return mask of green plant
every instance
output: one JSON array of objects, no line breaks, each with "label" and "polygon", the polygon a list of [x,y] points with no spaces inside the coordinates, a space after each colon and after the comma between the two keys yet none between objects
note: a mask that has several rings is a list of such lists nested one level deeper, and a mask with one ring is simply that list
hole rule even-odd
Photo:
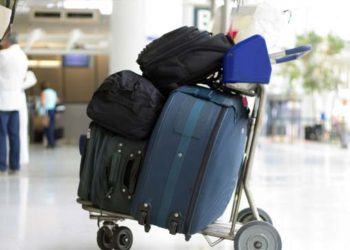
[{"label": "green plant", "polygon": [[298,66],[296,62],[289,62],[291,63],[284,64],[282,68],[280,74],[286,77],[288,81],[288,87],[286,91],[288,95],[292,95],[293,94],[295,89],[296,89],[296,85],[298,80],[301,76],[302,73],[299,66]]},{"label": "green plant", "polygon": [[0,0],[0,4],[1,6],[5,6],[6,4],[6,0]]},{"label": "green plant", "polygon": [[302,61],[283,65],[281,73],[288,78],[289,86],[293,87],[295,80],[301,80],[305,92],[311,94],[318,92],[333,90],[337,90],[341,81],[338,76],[334,74],[333,67],[334,67],[330,61],[338,54],[342,51],[345,45],[343,40],[339,37],[329,33],[325,38],[312,31],[305,34],[297,36],[296,43],[297,46],[301,45],[310,44],[313,48],[312,52],[303,57]]}]

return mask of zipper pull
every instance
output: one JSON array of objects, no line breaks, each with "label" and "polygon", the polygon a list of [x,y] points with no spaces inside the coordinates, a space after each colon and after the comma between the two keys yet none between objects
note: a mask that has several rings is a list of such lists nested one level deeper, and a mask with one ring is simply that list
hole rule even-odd
[{"label": "zipper pull", "polygon": [[106,196],[108,199],[111,199],[112,193],[113,195],[114,187],[111,187],[107,193]]}]

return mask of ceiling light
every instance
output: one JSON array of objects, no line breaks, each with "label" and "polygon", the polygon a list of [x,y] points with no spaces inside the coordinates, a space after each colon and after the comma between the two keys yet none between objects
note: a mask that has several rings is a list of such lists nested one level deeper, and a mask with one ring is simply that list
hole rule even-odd
[{"label": "ceiling light", "polygon": [[63,7],[67,9],[96,9],[100,10],[101,14],[105,15],[109,15],[112,13],[113,9],[113,1],[111,0],[65,0],[63,3]]}]

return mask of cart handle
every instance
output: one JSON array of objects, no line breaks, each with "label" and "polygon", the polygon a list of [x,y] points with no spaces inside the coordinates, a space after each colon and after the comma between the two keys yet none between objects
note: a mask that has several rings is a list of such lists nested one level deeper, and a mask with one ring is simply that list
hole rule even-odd
[{"label": "cart handle", "polygon": [[304,45],[295,48],[289,49],[279,52],[271,54],[270,54],[269,58],[270,57],[271,64],[278,64],[287,62],[299,59],[300,58],[312,50],[312,46],[310,45]]}]

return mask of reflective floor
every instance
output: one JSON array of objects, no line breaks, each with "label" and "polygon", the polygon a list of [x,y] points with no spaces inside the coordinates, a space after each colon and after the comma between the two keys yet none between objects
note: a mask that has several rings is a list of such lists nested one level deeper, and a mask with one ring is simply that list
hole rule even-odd
[{"label": "reflective floor", "polygon": [[[328,250],[349,249],[349,244],[347,240],[350,222],[350,150],[341,150],[338,146],[313,144],[277,144],[263,140],[260,144],[257,154],[252,185],[256,201],[259,206],[269,212],[282,237],[284,250]],[[31,164],[23,169],[19,176],[0,176],[0,250],[27,249],[60,250],[71,249],[77,250],[98,249],[95,242],[97,226],[95,221],[88,220],[88,214],[75,203],[78,178],[79,155],[76,147],[61,147],[54,151],[44,150],[40,147],[31,147]],[[164,230],[153,228],[150,234],[144,234],[141,227],[132,222],[125,222],[134,232],[134,249],[194,249],[201,250],[210,249],[205,240],[200,236],[194,237],[192,241],[187,244],[181,236],[172,237]],[[233,249],[233,245],[230,241],[219,245],[214,249]]]}]

